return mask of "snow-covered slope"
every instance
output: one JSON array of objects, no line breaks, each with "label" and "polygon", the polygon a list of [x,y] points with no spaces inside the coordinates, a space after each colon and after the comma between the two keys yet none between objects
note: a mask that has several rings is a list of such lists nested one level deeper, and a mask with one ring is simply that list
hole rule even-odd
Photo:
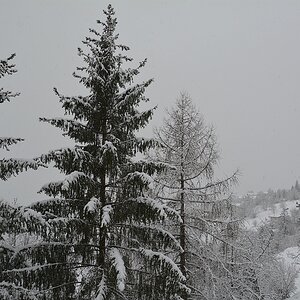
[{"label": "snow-covered slope", "polygon": [[[291,214],[291,210],[297,209],[297,203],[300,203],[300,200],[292,200],[290,201],[286,201],[279,203],[275,204],[272,208],[265,210],[260,206],[256,207],[256,218],[246,218],[244,222],[245,228],[249,230],[254,230],[265,223],[269,222],[272,217],[279,217],[285,209],[287,214]],[[286,249],[277,256],[280,260],[282,260],[287,267],[291,266],[298,271],[298,275],[295,281],[296,288],[292,296],[285,300],[300,300],[300,247],[291,247]]]},{"label": "snow-covered slope", "polygon": [[255,218],[247,219],[245,219],[244,225],[246,229],[250,229],[248,230],[254,229],[266,222],[269,221],[270,217],[279,217],[283,210],[283,209],[287,209],[288,214],[291,210],[296,209],[296,204],[300,202],[300,200],[290,200],[292,201],[287,201],[275,204],[273,208],[272,209],[270,208],[266,210],[261,209],[263,208],[258,208],[258,210]]}]

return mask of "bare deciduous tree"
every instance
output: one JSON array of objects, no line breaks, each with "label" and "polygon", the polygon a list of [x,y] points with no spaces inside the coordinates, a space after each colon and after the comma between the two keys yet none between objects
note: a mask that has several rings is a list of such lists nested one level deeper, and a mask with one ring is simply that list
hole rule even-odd
[{"label": "bare deciduous tree", "polygon": [[[214,276],[211,265],[212,257],[217,255],[214,251],[215,243],[227,244],[227,237],[222,236],[226,233],[233,235],[237,224],[230,219],[231,206],[228,200],[229,187],[237,181],[237,172],[227,178],[219,180],[215,180],[215,168],[218,161],[219,155],[214,128],[206,125],[202,116],[193,104],[189,94],[181,93],[174,108],[170,111],[161,128],[154,133],[162,146],[154,154],[154,160],[170,164],[170,169],[156,179],[156,191],[159,198],[167,202],[179,211],[182,221],[178,229],[173,229],[179,238],[182,251],[177,259],[182,273],[187,277],[193,293],[200,297],[205,297],[204,288],[198,289],[199,283],[209,277],[210,285],[215,281],[211,280]],[[216,264],[220,265],[219,257],[215,257]],[[200,278],[194,278],[200,274]],[[186,300],[189,295],[185,295]]]}]

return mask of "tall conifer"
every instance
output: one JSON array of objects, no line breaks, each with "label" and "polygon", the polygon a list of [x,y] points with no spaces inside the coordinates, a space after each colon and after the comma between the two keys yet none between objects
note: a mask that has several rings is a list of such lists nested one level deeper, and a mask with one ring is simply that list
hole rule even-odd
[{"label": "tall conifer", "polygon": [[[21,297],[27,297],[26,299],[31,299],[32,291],[26,291],[25,289],[17,287],[15,279],[9,270],[16,268],[24,267],[24,264],[20,264],[17,259],[13,259],[15,254],[19,249],[19,242],[21,235],[35,232],[43,227],[45,222],[41,215],[30,209],[11,204],[0,198],[0,299],[6,300],[19,299],[25,299]],[[0,161],[0,180],[6,180],[29,168],[36,169],[41,165],[38,161],[29,159],[3,158]],[[0,60],[0,78],[13,74],[17,71],[11,61],[16,56],[13,54],[5,60]],[[0,151],[6,153],[11,146],[23,141],[23,139],[4,136],[0,138]],[[20,94],[0,88],[0,104],[7,102]]]},{"label": "tall conifer", "polygon": [[170,252],[180,249],[180,245],[170,233],[162,229],[161,225],[166,218],[181,219],[175,211],[151,197],[152,175],[166,167],[163,163],[150,163],[135,158],[137,153],[142,153],[157,144],[153,139],[138,138],[135,133],[146,125],[152,116],[154,109],[139,112],[138,107],[141,101],[149,101],[143,94],[153,79],[137,84],[133,84],[134,79],[146,62],[142,61],[137,68],[123,68],[133,60],[123,53],[130,48],[116,43],[119,36],[114,33],[117,23],[113,8],[109,5],[105,12],[106,22],[97,21],[103,28],[102,34],[93,29],[89,29],[93,37],[87,37],[83,42],[88,51],[86,52],[79,48],[79,54],[85,62],[85,66],[79,67],[74,75],[87,89],[88,93],[84,96],[68,97],[55,90],[68,118],[41,118],[42,122],[47,122],[59,128],[76,143],[75,147],[55,150],[41,156],[40,162],[47,164],[52,162],[66,176],[63,180],[45,184],[40,191],[51,198],[34,204],[30,208],[36,210],[47,219],[47,225],[41,234],[42,241],[28,246],[15,254],[15,258],[25,261],[30,261],[31,266],[26,269],[14,270],[10,271],[25,289],[38,288],[43,296],[50,299],[179,299],[185,288],[185,277],[177,265],[166,255]]}]

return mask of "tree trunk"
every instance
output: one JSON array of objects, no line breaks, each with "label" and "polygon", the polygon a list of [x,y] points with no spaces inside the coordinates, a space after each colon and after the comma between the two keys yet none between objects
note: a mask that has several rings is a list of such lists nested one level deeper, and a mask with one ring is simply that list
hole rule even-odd
[{"label": "tree trunk", "polygon": [[182,223],[180,225],[180,246],[182,247],[183,251],[180,255],[180,269],[184,276],[186,276],[186,243],[185,224],[185,212],[184,193],[184,183],[183,176],[181,173],[181,187],[180,204],[181,202],[180,211],[180,215],[182,219]]},{"label": "tree trunk", "polygon": [[[106,248],[105,250],[106,245],[106,241],[107,229],[104,227],[100,227],[100,239],[99,244],[100,248],[98,265],[104,268],[105,258]],[[106,204],[106,170],[105,163],[104,161],[102,167],[101,165],[100,184],[100,196],[101,208],[103,208]],[[106,125],[107,116],[106,107],[105,107],[100,121],[101,127],[102,136],[102,140],[101,142],[102,146],[105,144],[107,136],[107,123]],[[103,210],[101,210],[101,219],[102,221]]]},{"label": "tree trunk", "polygon": [[[181,142],[181,164],[180,185],[180,214],[182,221],[180,225],[180,247],[181,245],[183,251],[181,252],[180,257],[180,268],[182,273],[186,278],[186,242],[185,221],[185,196],[184,192],[185,188],[184,171],[184,156],[183,152],[184,144],[184,130],[182,131]],[[187,295],[186,293],[181,297],[185,300],[187,299]],[[182,115],[182,125],[184,121],[183,118],[183,113]]]}]

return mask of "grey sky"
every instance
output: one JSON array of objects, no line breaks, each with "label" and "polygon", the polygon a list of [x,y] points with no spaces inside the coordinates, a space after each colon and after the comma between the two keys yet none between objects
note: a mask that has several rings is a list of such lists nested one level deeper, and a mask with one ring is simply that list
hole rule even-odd
[{"label": "grey sky", "polygon": [[[147,93],[152,102],[148,105],[160,105],[153,121],[145,131],[147,135],[151,134],[153,125],[161,122],[165,107],[171,106],[182,89],[189,93],[207,121],[215,126],[221,150],[222,158],[218,175],[229,174],[237,168],[241,170],[240,184],[235,191],[241,193],[251,190],[265,190],[272,188],[290,187],[300,175],[299,135],[300,121],[300,86],[298,82],[300,77],[300,2],[288,0],[196,0],[192,1],[172,0],[164,1],[120,0],[111,2],[115,9],[119,24],[120,41],[131,47],[130,55],[137,61],[147,57],[149,61],[138,80],[154,77],[155,81]],[[77,56],[77,48],[88,33],[88,27],[97,28],[96,19],[103,18],[102,10],[108,5],[109,1],[73,0],[1,0],[0,21],[0,58],[5,58],[15,51],[18,73],[0,83],[13,90],[21,92],[21,96],[8,104],[0,104],[0,121],[1,135],[26,137],[26,141],[8,153],[1,152],[1,156],[31,157],[66,144],[59,130],[38,122],[38,116],[60,116],[62,112],[57,99],[52,90],[54,86],[64,93],[70,95],[82,94],[84,90],[71,75],[77,65],[81,65],[81,60]],[[52,170],[44,170],[37,172],[29,172],[0,185],[0,197],[11,199],[15,197],[22,203],[28,203],[39,198],[35,193],[42,184],[52,180],[58,174]]]}]

